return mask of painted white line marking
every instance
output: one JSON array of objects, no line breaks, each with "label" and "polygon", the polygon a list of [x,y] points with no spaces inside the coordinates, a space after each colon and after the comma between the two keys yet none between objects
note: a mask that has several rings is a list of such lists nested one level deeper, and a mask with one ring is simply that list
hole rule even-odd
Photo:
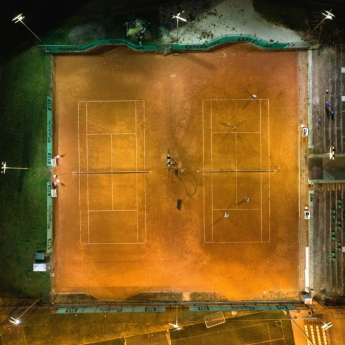
[{"label": "painted white line marking", "polygon": [[[203,221],[204,225],[204,242],[205,244],[206,236],[206,227],[205,220],[206,216],[205,211],[205,177],[203,173],[203,213],[204,217]],[[205,142],[204,144],[205,139],[204,135],[205,130],[204,129],[204,100],[202,100],[202,125],[203,143],[203,169],[205,169],[205,157],[204,150]]]},{"label": "painted white line marking", "polygon": [[[112,139],[112,135],[110,136],[111,138],[111,171],[113,171],[113,150]],[[111,188],[112,204],[112,210],[113,208],[113,190],[114,192],[113,185],[113,173],[111,176]]]},{"label": "painted white line marking", "polygon": [[213,130],[213,134],[218,133],[229,134],[233,134],[246,133],[250,133],[251,134],[256,133],[258,134],[262,132],[239,132],[241,131],[232,132],[228,131],[230,132],[214,132]]},{"label": "painted white line marking", "polygon": [[79,101],[82,102],[91,103],[95,103],[116,102],[121,103],[121,102],[125,103],[126,102],[132,102],[141,101],[139,100],[90,100],[86,101]]},{"label": "painted white line marking", "polygon": [[236,154],[235,165],[235,170],[236,170],[235,175],[236,181],[235,179],[236,183],[235,181],[236,189],[236,195],[235,197],[236,209],[238,209],[237,200],[237,134],[236,132],[235,139],[235,150]]},{"label": "painted white line marking", "polygon": [[231,209],[227,208],[225,209],[214,209],[211,211],[233,211],[231,210],[238,211],[246,211],[259,210],[260,212],[261,208],[257,209],[237,209],[239,208]]},{"label": "painted white line marking", "polygon": [[[138,163],[137,142],[137,106],[137,102],[135,102],[135,134],[136,132],[135,138],[136,156],[136,172],[138,169]],[[136,174],[136,198],[137,216],[137,243],[139,240],[139,221],[138,217],[139,213],[138,204],[138,174]]]},{"label": "painted white line marking", "polygon": [[[262,126],[261,117],[262,113],[261,100],[260,101],[260,169],[262,169],[262,133]],[[262,215],[263,209],[263,200],[262,202],[263,196],[262,188],[263,186],[263,182],[262,180],[263,176],[262,172],[260,173],[261,177],[261,201],[260,205],[261,209],[261,240],[262,242],[263,220],[263,213]]]},{"label": "painted white line marking", "polygon": [[[213,151],[212,142],[213,138],[212,135],[213,123],[212,125],[213,119],[213,114],[212,112],[213,108],[212,99],[211,101],[211,121],[211,156],[211,170],[213,170]],[[212,173],[211,180],[211,200],[212,210],[213,208],[213,175]],[[212,226],[212,243],[213,241],[213,212],[212,215],[212,220],[211,218]]]},{"label": "painted white line marking", "polygon": [[[269,122],[269,99],[268,101],[268,108],[267,112],[268,124],[268,157],[269,163],[268,161],[269,169],[270,171],[270,158],[271,160],[270,153],[270,139]],[[268,172],[269,180],[269,193],[268,202],[269,220],[268,230],[269,232],[269,238],[268,242],[270,243],[270,188],[271,172]]]},{"label": "painted white line marking", "polygon": [[[261,211],[261,241],[246,242],[213,242],[214,235],[213,222],[213,211],[212,214],[212,242],[206,242],[206,209],[205,190],[206,188],[203,174],[203,201],[204,223],[204,243],[270,243],[270,178],[271,180],[270,171],[270,146],[269,123],[269,99],[258,99],[254,100],[250,99],[202,99],[202,119],[203,141],[203,169],[205,169],[205,109],[204,111],[205,101],[210,101],[211,103],[210,113],[211,125],[211,170],[213,170],[213,134],[235,134],[236,136],[235,144],[236,156],[236,168],[234,171],[236,174],[236,209],[213,209],[214,200],[213,189],[213,173],[211,177],[211,199],[212,211],[217,210],[227,211],[228,210],[239,210],[237,204],[238,193],[237,182],[237,174],[240,170],[237,169],[238,161],[238,151],[237,153],[238,146],[237,133],[260,134],[260,170],[264,170],[262,168],[263,157],[262,146],[262,101],[267,101],[268,106],[267,113],[268,146],[268,161],[269,169],[266,171],[269,172],[268,204],[268,227],[269,241],[263,241],[263,172],[261,171],[261,183],[260,187],[261,193],[260,200],[261,198],[261,209],[251,209]],[[213,132],[213,112],[212,102],[217,100],[226,101],[260,101],[260,132]]]},{"label": "painted white line marking", "polygon": [[82,245],[115,245],[113,244],[120,245],[129,245],[146,244],[145,242],[110,242],[106,243],[98,242],[93,242],[89,243],[82,243]]},{"label": "painted white line marking", "polygon": [[[86,104],[86,110],[85,123],[86,129],[85,127],[86,133],[86,149],[87,167],[87,171],[89,170],[88,163],[88,136],[87,138],[88,126],[87,122],[88,120],[88,111],[87,102]],[[87,174],[87,207],[88,213],[87,211],[88,223],[88,243],[89,241],[89,236],[90,238],[89,229],[89,179]]]},{"label": "painted white line marking", "polygon": [[[80,158],[80,121],[79,117],[80,115],[80,110],[79,101],[78,104],[78,150],[79,168],[79,173],[81,169],[80,166],[81,165]],[[81,222],[81,194],[80,196],[81,190],[81,183],[80,174],[79,176],[79,209],[80,227],[80,244],[81,242],[82,233]]]},{"label": "painted white line marking", "polygon": [[[145,136],[145,101],[142,101],[143,105],[143,128],[144,146],[144,171],[146,168],[146,155]],[[145,201],[144,207],[145,213],[145,217],[144,221],[145,221],[144,227],[145,231],[145,243],[147,242],[147,238],[146,219],[146,176],[144,176],[144,203]]]},{"label": "painted white line marking", "polygon": [[109,210],[91,210],[90,208],[89,212],[134,212],[138,211],[136,209],[122,210],[113,209]]},{"label": "painted white line marking", "polygon": [[256,100],[256,102],[260,100],[269,100],[267,99],[254,99],[251,98],[247,99],[203,99],[205,100],[212,101],[210,102],[215,101],[250,101],[255,102]]},{"label": "painted white line marking", "polygon": [[89,133],[86,135],[91,136],[96,136],[100,135],[98,136],[107,135],[134,135],[137,133],[128,133],[130,132],[126,133],[128,132],[124,133],[119,133],[113,132],[115,133]]}]

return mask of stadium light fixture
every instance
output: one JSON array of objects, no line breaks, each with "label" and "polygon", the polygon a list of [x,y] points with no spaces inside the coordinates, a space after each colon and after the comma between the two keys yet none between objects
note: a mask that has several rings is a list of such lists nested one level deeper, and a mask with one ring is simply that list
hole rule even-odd
[{"label": "stadium light fixture", "polygon": [[180,12],[175,16],[174,14],[172,17],[174,20],[176,17],[177,23],[177,41],[178,39],[178,30],[179,20],[181,20],[185,22],[187,22],[187,20],[181,17],[180,18],[180,13],[181,15],[184,11]]},{"label": "stadium light fixture", "polygon": [[332,10],[328,11],[325,10],[326,13],[322,13],[322,14],[324,17],[318,25],[311,31],[309,35],[310,35],[327,19],[328,19],[332,20],[335,15],[330,12]]},{"label": "stadium light fixture", "polygon": [[332,160],[334,160],[335,156],[335,153],[336,151],[334,146],[330,146],[329,158]]},{"label": "stadium light fixture", "polygon": [[11,167],[8,167],[6,163],[7,162],[2,161],[1,166],[1,174],[5,174],[5,173],[7,169],[14,170],[26,170],[30,168]]},{"label": "stadium light fixture", "polygon": [[9,321],[12,323],[16,325],[20,324],[20,320],[18,319],[14,319],[16,318],[11,317]]},{"label": "stadium light fixture", "polygon": [[321,320],[323,322],[323,326],[320,327],[325,330],[326,330],[332,327],[333,325],[331,322],[327,323],[326,323]]},{"label": "stadium light fixture", "polygon": [[19,15],[15,17],[15,18],[11,20],[16,22],[15,23],[21,22],[39,41],[41,41],[39,37],[22,21],[25,17],[21,14],[19,14]]},{"label": "stadium light fixture", "polygon": [[20,315],[16,318],[10,317],[9,321],[15,325],[19,325],[21,323],[20,318],[29,310],[39,301],[45,297],[46,295],[44,296],[39,299],[38,299],[34,302]]}]

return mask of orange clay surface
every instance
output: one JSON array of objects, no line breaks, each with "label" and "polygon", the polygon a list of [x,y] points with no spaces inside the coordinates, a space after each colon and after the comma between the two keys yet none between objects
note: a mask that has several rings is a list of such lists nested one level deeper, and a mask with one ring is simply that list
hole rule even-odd
[{"label": "orange clay surface", "polygon": [[[55,275],[53,286],[55,292],[78,292],[109,299],[121,299],[142,291],[216,291],[231,300],[251,299],[266,290],[298,290],[298,174],[297,53],[261,51],[242,44],[207,53],[190,53],[166,56],[138,53],[122,47],[97,55],[57,56],[55,75],[55,153],[61,156],[53,173],[59,177],[58,197],[55,201],[53,264]],[[168,150],[178,163],[178,175],[165,167]],[[150,171],[145,173],[110,174],[119,171]],[[273,172],[250,172],[242,170],[278,170]],[[182,199],[181,210],[177,209],[177,199]],[[201,171],[230,170],[222,173]],[[95,174],[76,174],[89,171]],[[258,97],[252,101],[251,94]]]}]

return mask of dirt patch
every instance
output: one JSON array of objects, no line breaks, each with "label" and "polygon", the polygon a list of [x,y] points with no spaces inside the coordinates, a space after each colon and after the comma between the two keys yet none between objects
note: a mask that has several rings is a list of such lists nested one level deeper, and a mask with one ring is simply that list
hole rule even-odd
[{"label": "dirt patch", "polygon": [[[236,45],[210,53],[197,53],[163,56],[136,53],[126,48],[118,48],[98,56],[58,56],[56,60],[55,115],[57,120],[58,154],[65,155],[54,172],[60,179],[55,226],[54,263],[55,277],[52,284],[56,292],[80,292],[100,298],[122,299],[143,291],[203,292],[214,291],[231,300],[250,299],[264,291],[298,290],[298,155],[297,52],[267,52],[253,49],[246,45]],[[193,177],[185,181],[187,188],[177,177],[173,168],[169,173],[165,165],[168,149],[179,164],[179,173],[192,174],[197,180],[197,191],[193,194]],[[109,172],[139,169],[150,173],[118,175]],[[202,170],[232,170],[225,174],[203,174]],[[74,174],[81,171],[107,174]],[[265,169],[276,172],[247,172]],[[181,209],[177,209],[177,199],[182,200]],[[243,201],[248,194],[250,202]],[[231,214],[229,218],[224,217],[225,212]],[[252,93],[258,97],[252,100]]]}]

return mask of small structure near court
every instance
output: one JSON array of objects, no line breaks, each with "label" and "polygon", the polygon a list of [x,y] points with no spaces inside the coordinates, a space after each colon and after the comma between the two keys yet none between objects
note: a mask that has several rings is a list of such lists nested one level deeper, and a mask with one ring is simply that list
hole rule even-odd
[{"label": "small structure near court", "polygon": [[223,312],[219,311],[221,312],[219,312],[205,316],[204,319],[206,327],[209,328],[222,324],[226,322],[224,316]]}]

